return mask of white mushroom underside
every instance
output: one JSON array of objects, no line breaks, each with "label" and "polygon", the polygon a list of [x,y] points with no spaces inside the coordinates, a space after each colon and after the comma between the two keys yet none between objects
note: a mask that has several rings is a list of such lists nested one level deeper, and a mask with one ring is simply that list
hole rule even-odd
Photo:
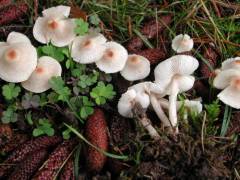
[{"label": "white mushroom underside", "polygon": [[221,101],[230,106],[237,109],[240,109],[240,91],[237,89],[231,86],[226,87],[223,91],[221,91],[218,95],[218,97]]}]

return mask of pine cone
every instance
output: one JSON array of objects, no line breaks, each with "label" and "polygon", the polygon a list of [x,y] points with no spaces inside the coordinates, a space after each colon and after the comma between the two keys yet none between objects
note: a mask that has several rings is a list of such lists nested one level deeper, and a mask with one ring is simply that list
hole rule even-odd
[{"label": "pine cone", "polygon": [[13,132],[9,124],[0,124],[0,147],[1,147],[8,143],[12,137],[13,136]]},{"label": "pine cone", "polygon": [[[24,159],[31,153],[38,151],[41,149],[43,149],[54,146],[62,141],[62,138],[57,136],[47,137],[49,136],[42,136],[44,137],[39,137],[35,139],[33,139],[23,144],[12,153],[3,163],[4,164],[16,164],[20,162]],[[13,165],[5,165],[7,166],[2,166],[2,168],[0,170],[0,178],[6,176],[13,167]]]},{"label": "pine cone", "polygon": [[160,49],[155,48],[153,49],[149,49],[141,50],[135,53],[142,56],[143,56],[149,60],[151,65],[156,64],[163,60],[167,57],[167,54]]},{"label": "pine cone", "polygon": [[30,179],[34,173],[35,173],[42,164],[47,156],[48,153],[47,150],[42,149],[38,151],[33,153],[26,159],[21,163],[18,166],[13,172],[10,176],[8,180],[30,180]]},{"label": "pine cone", "polygon": [[72,158],[70,158],[65,165],[62,171],[59,179],[62,180],[74,180],[74,163]]},{"label": "pine cone", "polygon": [[141,33],[146,36],[146,38],[150,39],[154,38],[163,31],[166,27],[167,26],[172,22],[172,15],[168,15],[160,17],[159,21],[156,21],[156,19],[151,20],[145,23],[142,29],[141,28]]},{"label": "pine cone", "polygon": [[15,21],[24,16],[25,16],[28,10],[28,7],[26,3],[17,3],[19,4],[11,5],[10,5],[3,9],[0,13],[0,26],[11,23],[13,21]]},{"label": "pine cone", "polygon": [[[107,125],[105,117],[103,111],[100,109],[95,109],[94,113],[88,118],[86,125],[86,138],[94,145],[105,151],[109,150],[108,149],[108,142],[107,129]],[[92,172],[99,172],[103,167],[107,159],[105,155],[98,151],[94,148],[89,146],[87,150],[86,161],[88,170]]]},{"label": "pine cone", "polygon": [[[204,53],[203,56],[208,62],[211,67],[215,68],[217,64],[217,61],[218,55],[214,48],[210,46],[208,48],[204,49]],[[203,77],[207,78],[211,77],[213,73],[210,69],[206,63],[202,62],[201,61],[200,68],[200,72]]]},{"label": "pine cone", "polygon": [[33,179],[36,180],[52,180],[57,174],[59,169],[67,158],[77,143],[77,141],[75,140],[66,140],[61,144],[50,154],[49,159],[45,162],[43,167],[34,175]]},{"label": "pine cone", "polygon": [[8,153],[12,151],[28,140],[28,136],[25,134],[21,134],[17,133],[19,134],[14,134],[12,138],[6,145],[1,148],[0,153]]}]

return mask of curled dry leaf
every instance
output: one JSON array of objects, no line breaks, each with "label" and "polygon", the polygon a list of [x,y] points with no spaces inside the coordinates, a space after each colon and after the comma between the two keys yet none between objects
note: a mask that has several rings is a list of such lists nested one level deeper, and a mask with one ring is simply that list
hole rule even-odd
[{"label": "curled dry leaf", "polygon": [[22,180],[29,180],[32,176],[38,169],[42,164],[47,156],[48,153],[47,150],[43,149],[39,151],[33,153],[17,166],[13,172],[8,179],[11,180],[17,180],[15,179]]},{"label": "curled dry leaf", "polygon": [[133,37],[128,43],[126,46],[127,50],[131,53],[133,53],[140,50],[143,46],[144,45],[142,39],[139,37]]},{"label": "curled dry leaf", "polygon": [[27,142],[18,147],[3,163],[6,164],[10,164],[2,167],[0,170],[0,179],[6,176],[11,170],[14,166],[16,164],[20,162],[25,159],[28,155],[34,152],[51,147],[55,146],[56,145],[62,141],[62,138],[57,136],[47,137],[49,136],[43,136],[38,138],[30,140]]},{"label": "curled dry leaf", "polygon": [[[100,109],[94,109],[94,114],[89,117],[87,122],[86,125],[86,137],[92,144],[105,151],[109,150],[108,149],[108,142],[107,129],[107,125],[105,117],[103,111]],[[107,159],[105,155],[98,151],[94,148],[89,146],[87,150],[86,160],[87,164],[88,171],[93,172],[99,172],[103,167]]]},{"label": "curled dry leaf", "polygon": [[18,20],[24,16],[25,16],[28,11],[28,5],[25,3],[16,3],[18,4],[13,4],[8,6],[2,10],[0,12],[0,26],[11,23],[13,21],[14,21]]},{"label": "curled dry leaf", "polygon": [[48,159],[35,175],[34,174],[33,180],[52,180],[57,174],[59,170],[70,154],[74,148],[77,143],[76,139],[72,140],[66,140],[55,149],[50,155]]},{"label": "curled dry leaf", "polygon": [[[214,70],[215,66],[216,68],[217,62],[218,55],[216,51],[213,47],[210,46],[206,48],[205,47],[203,56],[205,59]],[[207,64],[202,61],[200,65],[200,71],[201,75],[205,78],[207,78],[211,77],[213,73]]]}]

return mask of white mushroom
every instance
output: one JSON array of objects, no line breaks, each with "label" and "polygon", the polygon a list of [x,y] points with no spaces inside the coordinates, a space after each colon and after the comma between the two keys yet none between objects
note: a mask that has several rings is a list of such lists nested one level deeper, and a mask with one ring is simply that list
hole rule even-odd
[{"label": "white mushroom", "polygon": [[164,127],[171,127],[171,126],[170,122],[168,118],[164,112],[160,104],[159,104],[157,99],[160,98],[162,98],[165,94],[163,90],[160,86],[155,83],[149,82],[143,82],[134,85],[130,87],[129,88],[129,89],[133,89],[137,92],[139,93],[140,97],[150,98],[150,101],[153,108],[159,118],[162,122]]},{"label": "white mushroom", "polygon": [[37,52],[35,47],[31,45],[30,40],[24,35],[20,33],[13,32],[9,34],[9,35],[6,43],[2,42],[0,45],[0,78],[8,82],[13,82],[15,83],[24,81],[28,79],[31,74],[34,70],[37,64]]},{"label": "white mushroom", "polygon": [[213,82],[214,87],[215,87],[219,89],[224,89],[218,95],[218,97],[221,101],[230,106],[237,109],[240,109],[240,71],[236,69],[226,69],[228,70],[221,71],[215,78]]},{"label": "white mushroom", "polygon": [[181,35],[177,35],[172,41],[172,49],[176,51],[178,53],[180,53],[192,50],[194,43],[190,36],[186,34],[182,35],[184,34],[179,34]]},{"label": "white mushroom", "polygon": [[166,90],[166,94],[170,95],[169,96],[169,118],[173,127],[177,127],[177,112],[176,107],[177,97],[178,93],[184,92],[192,88],[195,79],[193,76],[189,76],[198,68],[199,64],[198,61],[194,57],[185,55],[176,55],[158,64],[154,71],[155,78],[155,82],[159,84],[162,88]]},{"label": "white mushroom", "polygon": [[[122,116],[131,118],[135,116],[134,112],[136,112],[138,107],[140,106],[140,111],[143,109],[145,109],[149,106],[150,102],[149,101],[149,96],[148,98],[141,96],[133,89],[129,89],[128,91],[123,94],[119,100],[118,105],[118,111]],[[148,132],[151,137],[156,140],[158,140],[160,137],[158,133],[154,127],[152,125],[150,121],[146,116],[147,115],[144,115],[140,117],[137,117],[142,125]]]},{"label": "white mushroom", "polygon": [[97,67],[102,71],[103,71],[106,73],[115,73],[121,71],[124,67],[126,63],[128,56],[127,50],[121,45],[115,42],[108,42],[104,44],[105,48],[103,55],[100,60],[96,62]]},{"label": "white mushroom", "polygon": [[57,76],[61,76],[62,70],[61,66],[58,61],[52,58],[47,56],[43,56],[38,60],[38,64],[36,68],[27,81],[22,82],[22,86],[26,89],[32,92],[36,93],[40,93],[45,91],[49,89],[50,87],[49,81],[52,77]]},{"label": "white mushroom", "polygon": [[66,6],[56,6],[58,7],[53,7],[45,10],[41,13],[43,13],[43,17],[38,17],[34,25],[33,30],[33,35],[36,40],[44,44],[46,44],[50,42],[54,45],[58,47],[61,47],[69,45],[75,37],[74,28],[75,27],[73,19],[67,19],[70,13],[70,7]]},{"label": "white mushroom", "polygon": [[150,64],[149,60],[142,56],[133,54],[134,55],[129,55],[125,66],[123,70],[120,73],[125,79],[129,81],[133,81],[143,79],[147,77],[149,75],[150,71]]},{"label": "white mushroom", "polygon": [[240,57],[234,57],[236,58],[232,58],[226,59],[226,60],[222,62],[222,65],[221,70],[234,69],[239,69],[240,71]]},{"label": "white mushroom", "polygon": [[70,46],[71,51],[71,55],[74,61],[78,62],[82,64],[86,64],[95,62],[99,60],[103,55],[105,48],[106,47],[102,45],[107,41],[105,37],[102,34],[98,33],[99,34],[93,33],[95,34],[91,34],[83,36],[76,37],[73,41],[71,48]]}]

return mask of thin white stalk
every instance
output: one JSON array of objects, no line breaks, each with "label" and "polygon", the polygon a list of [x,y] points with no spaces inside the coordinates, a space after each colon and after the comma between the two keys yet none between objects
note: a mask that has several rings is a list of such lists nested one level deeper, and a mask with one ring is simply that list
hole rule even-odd
[{"label": "thin white stalk", "polygon": [[169,118],[173,126],[173,127],[177,127],[177,96],[179,91],[178,86],[178,85],[177,81],[173,79],[172,83],[171,84],[171,91],[169,97]]},{"label": "thin white stalk", "polygon": [[142,125],[148,132],[151,137],[155,140],[159,140],[160,138],[160,136],[156,130],[152,125],[150,120],[145,116],[139,119],[139,120]]},{"label": "thin white stalk", "polygon": [[158,101],[155,95],[154,94],[150,94],[150,100],[153,108],[159,118],[165,127],[170,127],[172,126],[169,119],[168,118],[162,108],[160,103]]}]

